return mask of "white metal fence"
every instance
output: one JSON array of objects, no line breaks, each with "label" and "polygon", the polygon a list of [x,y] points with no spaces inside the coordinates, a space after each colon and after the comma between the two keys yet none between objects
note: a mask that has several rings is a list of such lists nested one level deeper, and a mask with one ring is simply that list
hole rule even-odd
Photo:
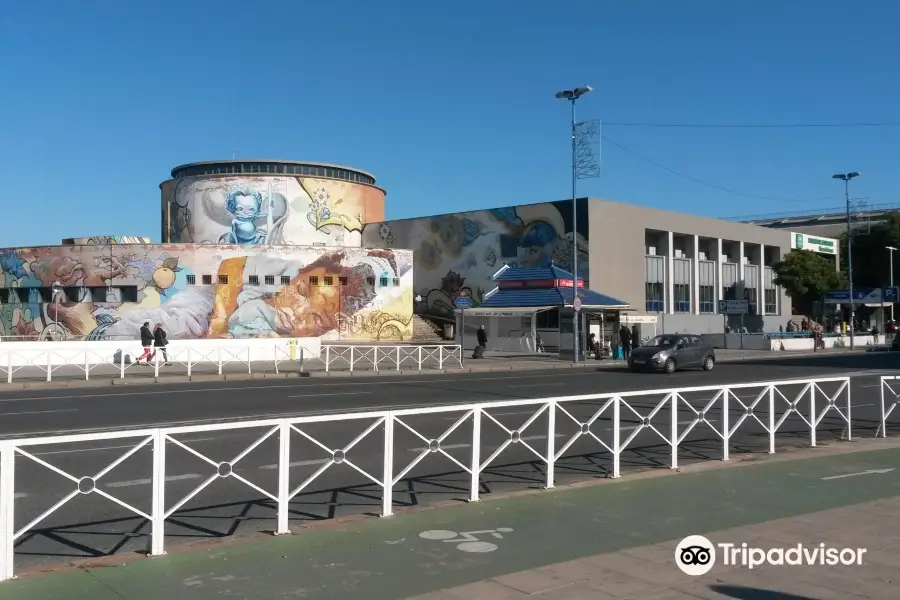
[{"label": "white metal fence", "polygon": [[[889,419],[900,404],[900,376],[881,376],[879,385],[880,391],[881,419],[878,428],[876,432],[876,436],[887,437],[887,427],[892,424]],[[893,425],[900,425],[900,423],[893,423]],[[900,411],[896,414],[900,415]]]},{"label": "white metal fence", "polygon": [[[359,370],[390,371],[462,368],[462,348],[458,345],[317,345],[291,344],[284,339],[261,345],[257,339],[251,344],[234,341],[204,346],[172,344],[166,347],[164,356],[154,348],[154,358],[150,361],[154,375],[182,373],[191,376],[199,366],[221,375],[229,365],[238,365],[247,372],[273,369],[276,374],[292,364],[294,370],[354,371]],[[0,346],[0,374],[9,384],[18,379],[43,379],[52,382],[54,375],[90,379],[91,374],[123,378],[133,369],[145,370],[134,362],[144,351],[136,344],[99,348],[93,343],[66,342],[60,347],[52,347],[48,342],[20,350],[12,344]]]},{"label": "white metal fence", "polygon": [[[346,464],[382,489],[381,516],[392,516],[394,486],[430,455],[442,454],[469,476],[469,501],[478,501],[480,476],[510,446],[521,446],[546,466],[546,488],[554,488],[555,466],[577,440],[584,438],[611,455],[611,477],[620,477],[621,456],[641,432],[649,432],[671,448],[670,468],[678,468],[678,448],[697,427],[721,441],[721,460],[728,460],[732,436],[746,423],[757,423],[768,437],[768,453],[776,452],[776,435],[790,416],[796,415],[808,430],[809,444],[815,447],[817,429],[828,412],[838,416],[848,439],[851,429],[850,378],[830,378],[534,399],[254,421],[169,428],[133,430],[0,441],[0,580],[13,577],[15,541],[76,496],[96,494],[149,521],[151,528],[150,555],[165,553],[165,521],[216,479],[232,477],[277,504],[277,534],[289,533],[289,503],[333,465]],[[16,528],[16,468],[21,460],[33,462],[67,479],[73,487],[61,500],[23,526]],[[126,439],[134,445],[116,460],[94,474],[69,473],[36,456],[32,447]],[[145,513],[100,487],[101,479],[144,447],[152,447],[151,510]],[[230,461],[218,463],[177,438],[182,434],[245,430],[258,427],[265,432]],[[166,451],[170,443],[209,464],[209,476],[191,492],[171,502],[166,493],[167,462]],[[266,490],[235,472],[235,466],[265,440],[278,436],[277,490]],[[311,476],[292,488],[290,476],[292,432],[321,448],[329,458]],[[363,432],[346,445],[335,449],[317,439],[308,430],[316,424],[339,421],[363,423]],[[370,473],[347,458],[349,451],[371,435],[382,450],[380,473]],[[398,468],[395,433],[398,428],[412,432],[424,445],[407,465]],[[422,433],[410,424],[410,418],[419,415],[438,415],[447,419],[453,423],[437,438]],[[471,424],[471,454],[462,460],[451,456],[447,437],[467,423]],[[500,427],[505,438],[498,448],[487,456],[482,455],[482,424],[488,422]],[[496,409],[525,408],[530,417],[515,430],[501,424]],[[539,437],[522,434],[543,416],[546,420],[546,430]],[[611,441],[605,442],[598,434],[598,420],[612,427]],[[670,422],[658,427],[652,420],[661,410],[670,410]],[[575,414],[589,402],[598,407],[589,418],[577,418]],[[640,403],[650,397],[661,398],[649,412]],[[567,421],[573,434],[563,434],[558,420]],[[703,406],[698,408],[696,394],[704,395]],[[531,442],[546,438],[545,448]],[[823,383],[834,389],[829,394],[822,390]],[[679,414],[690,416],[689,422],[679,421]]]}]

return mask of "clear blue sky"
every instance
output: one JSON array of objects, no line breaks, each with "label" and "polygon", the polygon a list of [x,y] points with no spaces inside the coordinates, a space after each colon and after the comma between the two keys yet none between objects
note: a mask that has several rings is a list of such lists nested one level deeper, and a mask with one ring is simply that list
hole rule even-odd
[{"label": "clear blue sky", "polygon": [[[579,102],[580,118],[617,122],[729,124],[900,122],[900,3],[893,0],[842,1],[602,0],[459,0],[452,2],[397,0],[235,2],[186,0],[6,2],[0,21],[0,157],[6,185],[1,246],[55,243],[67,236],[111,234],[159,236],[160,200],[158,187],[173,166],[187,162],[236,157],[281,158],[341,163],[370,171],[387,190],[389,219],[557,199],[569,196],[568,106],[552,96],[558,90],[589,83],[597,90]],[[897,201],[899,127],[780,129],[649,128],[605,125],[602,133],[631,153],[605,141],[601,146],[602,177],[580,181],[580,194],[715,216],[728,216],[830,207],[842,203],[842,188],[829,175],[850,169],[864,172],[851,191],[872,204]],[[644,158],[715,186],[778,200],[752,198],[700,185],[653,165]]]}]

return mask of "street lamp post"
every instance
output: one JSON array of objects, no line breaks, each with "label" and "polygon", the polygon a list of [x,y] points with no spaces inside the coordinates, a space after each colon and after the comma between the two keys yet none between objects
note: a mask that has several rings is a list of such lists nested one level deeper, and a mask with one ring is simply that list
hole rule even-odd
[{"label": "street lamp post", "polygon": [[[594,91],[592,87],[586,85],[575,89],[560,91],[554,96],[558,99],[564,99],[571,102],[571,177],[572,213],[573,261],[572,265],[574,282],[573,295],[573,304],[579,293],[578,266],[577,229],[577,144],[576,136],[577,128],[575,104],[578,99],[589,92]],[[580,314],[578,310],[573,316],[574,354],[574,362],[579,362],[580,345],[579,334],[579,324]]]},{"label": "street lamp post", "polygon": [[[890,287],[893,287],[893,253],[898,250],[896,247],[888,246],[886,248],[889,252],[889,283]],[[894,302],[891,303],[890,319],[893,323],[894,317]]]},{"label": "street lamp post", "polygon": [[845,189],[846,217],[848,252],[847,262],[848,266],[850,313],[849,332],[850,330],[850,348],[855,349],[854,325],[855,315],[855,306],[853,294],[853,276],[852,253],[852,241],[850,204],[849,189],[849,181],[854,178],[860,176],[860,172],[848,172],[850,173],[838,174],[833,175],[833,179],[843,180]]}]

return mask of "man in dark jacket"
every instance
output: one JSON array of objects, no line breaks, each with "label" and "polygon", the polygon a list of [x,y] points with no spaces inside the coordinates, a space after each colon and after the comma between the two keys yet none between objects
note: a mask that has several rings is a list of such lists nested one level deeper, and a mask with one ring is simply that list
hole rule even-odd
[{"label": "man in dark jacket", "polygon": [[631,350],[631,332],[627,325],[622,325],[620,332],[620,341],[623,353],[623,357],[626,361],[629,358]]},{"label": "man in dark jacket", "polygon": [[[154,348],[161,351],[165,362],[165,366],[170,366],[170,365],[166,349],[167,343],[167,335],[161,323],[157,323],[153,332],[154,342]],[[155,349],[151,358],[155,357],[156,351]]]},{"label": "man in dark jacket", "polygon": [[483,358],[483,354],[486,349],[486,346],[488,341],[484,325],[481,325],[477,332],[477,340],[478,344],[475,349],[472,358],[477,359]]},{"label": "man in dark jacket", "polygon": [[631,343],[632,349],[638,347],[640,344],[640,332],[637,324],[634,324],[631,329]]},{"label": "man in dark jacket", "polygon": [[143,352],[136,362],[139,365],[141,360],[146,360],[145,364],[149,366],[151,358],[151,348],[153,344],[153,334],[150,329],[149,322],[145,322],[140,329],[141,344],[143,348]]}]

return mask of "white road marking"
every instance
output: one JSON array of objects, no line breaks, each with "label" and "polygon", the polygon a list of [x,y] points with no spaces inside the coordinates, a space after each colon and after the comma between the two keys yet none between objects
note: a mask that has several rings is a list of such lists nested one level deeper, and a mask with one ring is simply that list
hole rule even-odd
[{"label": "white road marking", "polygon": [[[442,444],[441,448],[445,450],[450,449],[458,449],[471,447],[471,444],[464,444],[450,444],[446,445]],[[535,441],[547,439],[547,435],[534,435],[532,436],[523,436],[519,439],[523,441]],[[408,452],[421,453],[430,449],[422,447],[420,447],[422,448],[413,448],[407,449]],[[555,434],[554,438],[568,437],[566,434]]]},{"label": "white road marking", "polygon": [[[297,461],[289,463],[289,467],[306,466],[311,466],[320,465],[328,463],[331,459],[316,459],[310,460]],[[277,464],[267,464],[256,468],[263,470],[274,470],[278,469],[279,465]]]},{"label": "white road marking", "polygon": [[894,468],[886,468],[884,469],[872,469],[859,472],[849,473],[840,475],[825,477],[821,478],[821,480],[833,480],[865,475],[878,474],[886,474],[891,472],[895,470]]},{"label": "white road marking", "polygon": [[[128,487],[142,485],[148,485],[152,483],[152,479],[146,478],[148,479],[139,479],[124,481],[107,483],[104,487],[115,488]],[[203,476],[199,474],[185,474],[179,475],[168,476],[164,479],[168,482],[202,478]]]},{"label": "white road marking", "polygon": [[0,416],[8,416],[27,415],[44,414],[55,413],[74,412],[78,412],[78,409],[60,409],[58,410],[29,411],[0,413]]},{"label": "white road marking", "polygon": [[[87,448],[80,448],[64,450],[60,450],[40,452],[29,452],[35,456],[40,456],[60,454],[66,454],[78,452],[104,451],[109,450],[130,449],[136,446],[142,438],[139,436],[135,436],[135,443],[128,445],[111,446]],[[222,438],[197,438],[199,439],[185,440],[178,440],[184,443],[190,443],[212,441]],[[149,443],[147,447],[151,447]]]},{"label": "white road marking", "polygon": [[511,385],[506,387],[513,388],[541,387],[552,386],[561,386],[567,384],[564,382],[545,382],[543,383],[524,384],[518,385]]},{"label": "white road marking", "polygon": [[286,396],[289,398],[322,397],[327,396],[340,396],[357,395],[370,394],[373,392],[365,391],[357,391],[355,392],[346,392],[324,393],[305,394],[299,395],[292,395]]}]

